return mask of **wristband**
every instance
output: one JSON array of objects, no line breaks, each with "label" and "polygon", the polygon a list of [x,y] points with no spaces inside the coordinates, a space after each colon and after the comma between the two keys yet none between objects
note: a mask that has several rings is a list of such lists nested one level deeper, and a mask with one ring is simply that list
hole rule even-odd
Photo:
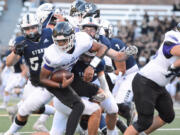
[{"label": "wristband", "polygon": [[90,65],[91,66],[94,68],[96,68],[99,64],[101,62],[101,58],[100,58],[96,56],[91,60]]}]

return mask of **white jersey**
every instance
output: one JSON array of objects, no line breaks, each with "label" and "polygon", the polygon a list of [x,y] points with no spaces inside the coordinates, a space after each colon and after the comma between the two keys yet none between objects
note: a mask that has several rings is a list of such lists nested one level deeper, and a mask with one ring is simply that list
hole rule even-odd
[{"label": "white jersey", "polygon": [[75,48],[72,54],[67,53],[62,50],[58,48],[58,46],[54,44],[50,46],[46,49],[45,50],[44,56],[43,58],[46,65],[55,69],[56,70],[60,69],[64,69],[70,71],[72,71],[71,70],[73,66],[77,61],[78,60],[80,55],[89,50],[92,46],[93,41],[92,39],[87,33],[83,32],[79,32],[75,33],[75,41],[74,39]]},{"label": "white jersey", "polygon": [[[165,37],[163,42],[153,59],[141,69],[139,73],[149,79],[153,81],[159,85],[162,86],[164,86],[170,81],[171,77],[167,78],[166,78],[165,74],[166,76],[168,69],[168,67],[176,61],[179,57],[175,56],[171,56],[170,51],[172,47],[176,45],[180,45],[180,32],[175,31],[171,30],[165,34]],[[171,43],[168,46],[164,47],[167,42]]]}]

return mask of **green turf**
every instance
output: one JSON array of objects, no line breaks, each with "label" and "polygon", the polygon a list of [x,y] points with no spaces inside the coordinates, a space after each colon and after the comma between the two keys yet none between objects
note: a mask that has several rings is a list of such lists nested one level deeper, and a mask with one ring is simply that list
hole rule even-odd
[{"label": "green turf", "polygon": [[[161,129],[167,129],[165,130],[158,130],[152,133],[151,135],[180,135],[180,109],[179,109],[177,110],[176,111],[176,117],[172,123],[170,124],[168,124],[162,127]],[[0,133],[4,132],[10,127],[11,123],[11,122],[8,116],[7,117],[7,112],[5,110],[1,109],[0,110]],[[33,132],[33,131],[32,127],[35,121],[37,120],[38,116],[39,115],[31,115],[29,119],[27,125],[21,130],[19,131],[22,132]],[[51,128],[53,116],[51,116],[48,120],[46,124],[47,128],[49,129]],[[10,105],[14,105],[13,104],[18,101],[14,101],[10,103]],[[174,128],[179,128],[179,130],[171,130]],[[28,135],[26,134],[20,134],[23,135]]]}]

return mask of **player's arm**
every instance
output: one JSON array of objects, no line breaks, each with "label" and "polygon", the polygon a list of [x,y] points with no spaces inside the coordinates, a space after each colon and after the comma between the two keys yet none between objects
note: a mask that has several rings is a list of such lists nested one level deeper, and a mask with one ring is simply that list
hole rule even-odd
[{"label": "player's arm", "polygon": [[21,56],[16,54],[12,51],[7,57],[6,60],[6,66],[13,66],[14,65],[20,60]]},{"label": "player's arm", "polygon": [[28,45],[26,45],[24,40],[17,42],[14,44],[14,48],[11,53],[7,56],[6,63],[7,66],[12,66],[16,64],[20,59],[21,57],[24,53],[24,48]]},{"label": "player's arm", "polygon": [[177,45],[173,47],[170,52],[172,56],[173,55],[176,56],[180,56],[180,45]]},{"label": "player's arm", "polygon": [[40,81],[44,86],[56,88],[60,88],[60,87],[59,83],[56,82],[49,79],[51,74],[52,74],[52,70],[48,70],[45,65],[41,68],[40,77]]},{"label": "player's arm", "polygon": [[112,92],[110,92],[109,88],[105,75],[104,71],[100,71],[98,74],[98,79],[100,83],[100,87],[104,90],[107,95],[108,95]]},{"label": "player's arm", "polygon": [[56,88],[64,88],[70,85],[72,82],[74,78],[74,76],[72,73],[72,77],[68,79],[67,80],[64,74],[63,77],[62,82],[57,82],[50,80],[50,77],[52,73],[52,68],[47,66],[46,64],[41,68],[40,77],[40,81],[44,86]]},{"label": "player's arm", "polygon": [[28,77],[28,73],[29,71],[27,66],[25,65],[27,64],[22,63],[24,64],[20,64],[21,72],[22,70],[21,75],[26,78]]},{"label": "player's arm", "polygon": [[137,51],[137,47],[133,46],[130,46],[126,48],[124,52],[119,52],[110,48],[106,48],[108,47],[106,46],[105,45],[94,41],[92,45],[91,51],[95,51],[97,52],[96,56],[100,58],[101,58],[105,57],[103,56],[106,55],[113,59],[117,61],[123,61],[127,59],[128,57],[128,56],[132,55],[137,54],[138,50]]}]

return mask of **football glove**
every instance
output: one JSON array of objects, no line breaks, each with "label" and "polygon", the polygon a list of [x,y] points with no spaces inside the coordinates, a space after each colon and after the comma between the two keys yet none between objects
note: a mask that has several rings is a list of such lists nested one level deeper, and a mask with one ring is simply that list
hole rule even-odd
[{"label": "football glove", "polygon": [[134,55],[138,53],[138,48],[136,46],[132,45],[130,46],[129,46],[125,49],[125,53],[127,56]]},{"label": "football glove", "polygon": [[167,78],[173,76],[171,75],[175,76],[180,77],[180,67],[176,68],[175,68],[173,64],[172,65],[168,67],[168,71],[166,75],[165,75]]},{"label": "football glove", "polygon": [[25,44],[25,41],[21,41],[20,43],[15,43],[14,47],[15,45],[14,53],[18,55],[22,56],[24,52],[24,48],[28,45]]}]

